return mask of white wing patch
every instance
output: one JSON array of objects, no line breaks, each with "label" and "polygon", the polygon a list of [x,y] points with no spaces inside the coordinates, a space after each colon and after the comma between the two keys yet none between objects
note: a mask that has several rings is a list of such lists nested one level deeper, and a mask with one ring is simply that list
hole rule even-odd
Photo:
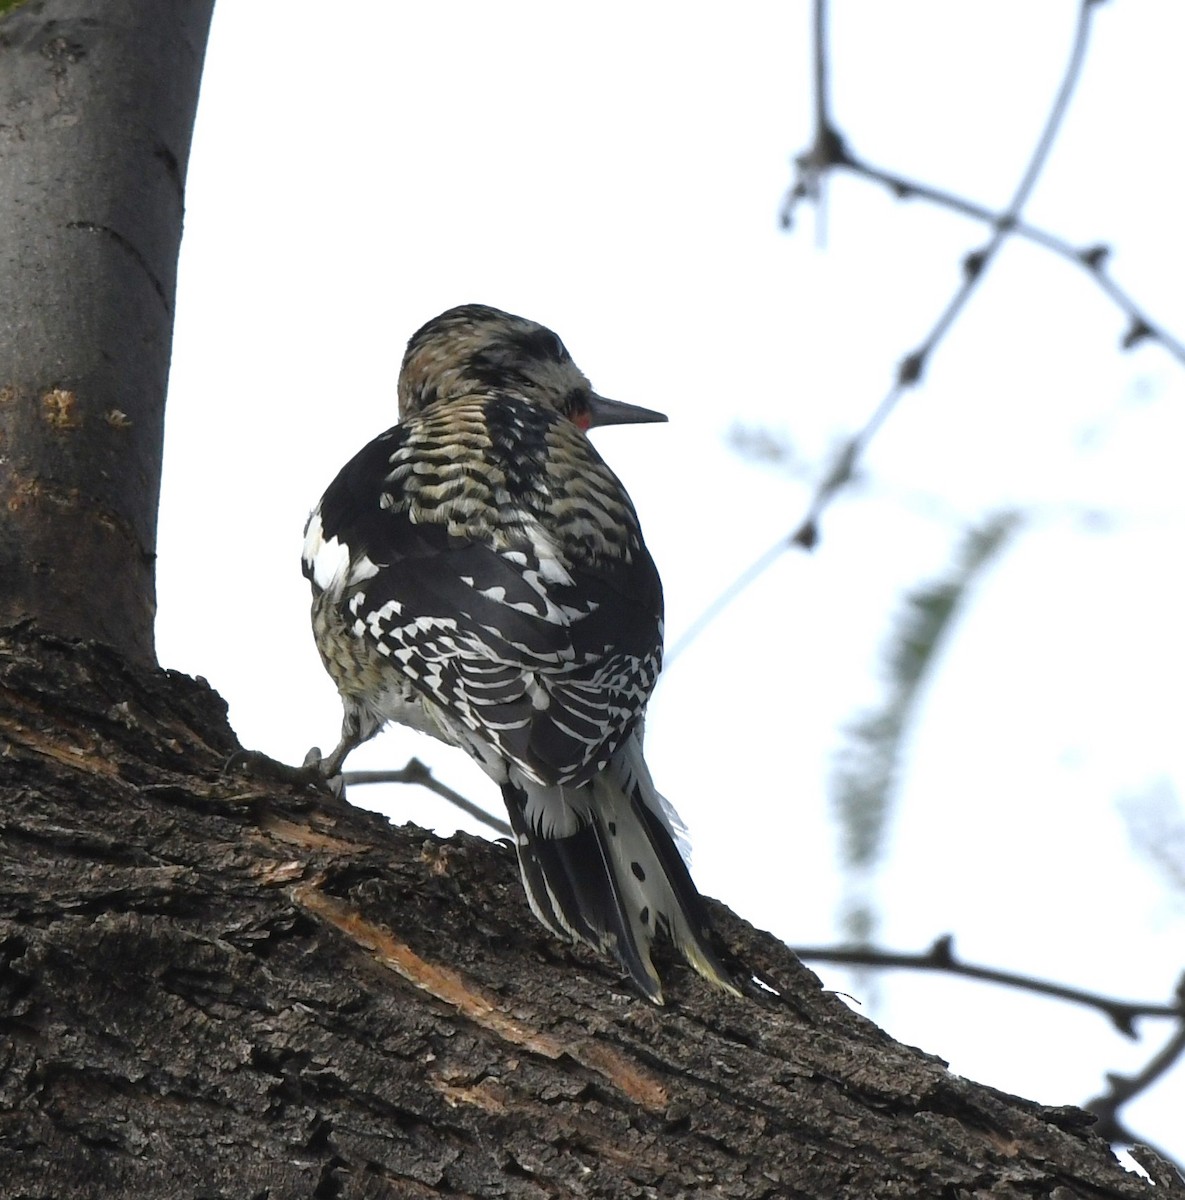
[{"label": "white wing patch", "polygon": [[336,537],[325,538],[319,508],[310,517],[306,530],[302,557],[315,585],[321,591],[341,594],[346,588],[378,575],[379,567],[364,554],[353,562],[349,545]]}]

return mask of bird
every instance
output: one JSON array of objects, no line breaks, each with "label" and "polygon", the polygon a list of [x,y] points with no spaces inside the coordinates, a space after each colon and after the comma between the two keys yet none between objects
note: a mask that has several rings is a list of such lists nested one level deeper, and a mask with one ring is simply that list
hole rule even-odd
[{"label": "bird", "polygon": [[397,380],[399,423],[371,440],[339,472],[307,520],[301,566],[312,587],[312,625],[319,654],[340,695],[344,712],[340,743],[316,765],[324,778],[338,777],[347,754],[390,722],[412,727],[467,752],[502,790],[527,899],[536,918],[559,939],[583,943],[614,959],[647,999],[665,1003],[651,951],[656,938],[666,938],[698,973],[724,991],[740,994],[713,945],[707,910],[682,855],[683,824],[653,783],[643,750],[645,710],[660,671],[663,645],[663,590],[633,504],[587,436],[598,426],[666,421],[665,414],[598,395],[557,335],[542,324],[483,305],[466,303],[434,317],[410,338]]}]

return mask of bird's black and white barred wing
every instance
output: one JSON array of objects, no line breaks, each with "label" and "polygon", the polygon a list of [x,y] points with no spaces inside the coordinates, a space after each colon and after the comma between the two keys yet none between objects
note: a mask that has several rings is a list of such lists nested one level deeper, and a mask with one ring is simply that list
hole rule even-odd
[{"label": "bird's black and white barred wing", "polygon": [[640,538],[627,552],[594,556],[576,553],[544,528],[536,513],[488,479],[466,477],[447,448],[415,444],[416,429],[400,425],[372,442],[342,470],[311,517],[306,536],[305,571],[326,601],[338,605],[347,635],[369,642],[433,707],[537,783],[584,782],[602,768],[640,718],[661,664],[662,598],[657,572]]}]

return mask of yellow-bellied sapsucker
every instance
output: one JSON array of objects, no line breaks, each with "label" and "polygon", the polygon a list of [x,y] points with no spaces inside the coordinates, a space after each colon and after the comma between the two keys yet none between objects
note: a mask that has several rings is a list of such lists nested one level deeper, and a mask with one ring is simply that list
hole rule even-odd
[{"label": "yellow-bellied sapsucker", "polygon": [[661,985],[649,950],[657,932],[665,933],[696,970],[723,988],[736,990],[708,944],[706,911],[675,842],[673,810],[654,788],[643,754],[643,717],[662,662],[663,593],[631,500],[585,435],[595,425],[666,420],[663,414],[599,397],[550,329],[486,306],[468,305],[449,310],[417,331],[408,345],[399,380],[399,424],[372,440],[342,469],[308,520],[302,563],[313,588],[312,621],[318,649],[340,692],[345,712],[340,744],[321,765],[326,775],[337,775],[348,752],[393,720],[465,749],[502,788],[531,909],[548,929],[612,954],[647,996],[661,1004]]}]

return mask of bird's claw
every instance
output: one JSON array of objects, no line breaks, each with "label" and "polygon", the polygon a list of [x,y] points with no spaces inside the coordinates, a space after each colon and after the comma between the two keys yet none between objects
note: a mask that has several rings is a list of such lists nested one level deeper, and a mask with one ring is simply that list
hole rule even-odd
[{"label": "bird's claw", "polygon": [[319,747],[314,746],[306,753],[303,763],[302,770],[307,770],[316,780],[325,784],[337,799],[341,799],[345,792],[345,785],[344,774],[339,770],[333,774],[328,774],[328,767],[331,762],[323,756]]}]

